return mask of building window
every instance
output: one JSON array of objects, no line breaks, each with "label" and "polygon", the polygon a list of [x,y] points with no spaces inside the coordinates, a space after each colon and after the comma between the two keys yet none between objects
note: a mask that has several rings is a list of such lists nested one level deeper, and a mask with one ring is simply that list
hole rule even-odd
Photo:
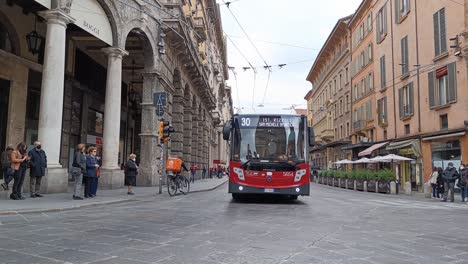
[{"label": "building window", "polygon": [[367,17],[367,32],[371,32],[372,30],[372,14],[369,14]]},{"label": "building window", "polygon": [[343,125],[340,125],[340,139],[344,137]]},{"label": "building window", "polygon": [[385,59],[385,55],[380,58],[380,75],[381,85],[381,89],[385,89],[386,87],[386,70]]},{"label": "building window", "polygon": [[348,68],[345,69],[345,73],[346,83],[350,82],[349,81],[349,77]]},{"label": "building window", "polygon": [[9,33],[8,32],[5,27],[1,24],[0,25],[0,49],[10,53],[14,52],[13,51],[12,44]]},{"label": "building window", "polygon": [[408,38],[406,35],[401,41],[401,67],[402,75],[405,75],[409,73],[409,68],[408,49]]},{"label": "building window", "polygon": [[386,126],[388,124],[387,119],[387,97],[383,97],[377,101],[378,122],[378,125],[382,126]]},{"label": "building window", "polygon": [[334,96],[337,92],[337,83],[335,78],[334,81]]},{"label": "building window", "polygon": [[350,124],[351,123],[347,122],[346,127],[346,136],[348,137],[350,134]]},{"label": "building window", "polygon": [[366,108],[366,113],[367,117],[366,120],[368,121],[372,121],[374,119],[373,116],[373,108],[372,104],[373,106],[372,100],[371,100],[367,102],[365,106]]},{"label": "building window", "polygon": [[434,29],[434,38],[435,56],[437,56],[447,52],[446,34],[445,15],[445,9],[443,8],[437,12],[433,15]]},{"label": "building window", "polygon": [[373,74],[371,71],[368,76],[368,87],[370,91],[373,90],[374,86]]},{"label": "building window", "polygon": [[410,0],[395,0],[395,19],[397,24],[401,23],[402,20],[406,17],[410,10]]},{"label": "building window", "polygon": [[343,110],[343,101],[344,100],[340,99],[339,110],[340,116],[342,116],[344,111]]},{"label": "building window", "polygon": [[349,95],[346,95],[346,112],[349,112],[350,108],[350,106]]},{"label": "building window", "polygon": [[374,142],[374,131],[372,128],[370,131],[370,142]]},{"label": "building window", "polygon": [[410,116],[414,113],[414,94],[413,83],[409,83],[409,84],[400,89],[399,90],[399,102],[400,118],[404,118]]},{"label": "building window", "polygon": [[438,69],[434,71],[428,73],[428,78],[429,86],[428,84],[429,93],[430,108],[446,105],[446,104],[456,102],[457,98],[457,93],[456,70],[456,62],[453,62],[444,67]]},{"label": "building window", "polygon": [[339,90],[341,90],[343,88],[342,75],[341,73],[339,76]]},{"label": "building window", "polygon": [[377,15],[377,32],[376,36],[377,38],[377,42],[379,43],[384,39],[387,34],[387,18],[386,3],[379,11]]},{"label": "building window", "polygon": [[387,130],[384,130],[383,134],[385,135],[383,136],[385,141],[386,140],[388,139]]},{"label": "building window", "polygon": [[405,126],[404,124],[405,131],[405,135],[409,135],[410,133],[410,124],[406,124]]},{"label": "building window", "polygon": [[441,130],[447,130],[448,128],[448,118],[447,114],[442,114],[444,115],[440,115],[440,124]]},{"label": "building window", "polygon": [[368,47],[368,57],[367,57],[368,59],[366,63],[366,65],[370,63],[372,61],[373,57],[373,53],[372,44],[369,44]]}]

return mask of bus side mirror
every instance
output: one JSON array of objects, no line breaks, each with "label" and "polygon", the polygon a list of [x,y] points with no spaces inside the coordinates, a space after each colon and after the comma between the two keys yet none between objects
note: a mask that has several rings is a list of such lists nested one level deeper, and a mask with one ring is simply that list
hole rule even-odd
[{"label": "bus side mirror", "polygon": [[315,135],[313,127],[308,127],[308,143],[310,147],[313,147],[315,144]]},{"label": "bus side mirror", "polygon": [[225,140],[229,140],[230,138],[231,131],[232,129],[232,125],[231,121],[229,121],[225,123],[223,129],[223,139]]}]

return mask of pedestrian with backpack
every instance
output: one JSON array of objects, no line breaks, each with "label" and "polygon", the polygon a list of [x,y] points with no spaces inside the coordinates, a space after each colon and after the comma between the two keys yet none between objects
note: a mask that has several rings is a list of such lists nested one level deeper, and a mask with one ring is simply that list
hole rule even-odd
[{"label": "pedestrian with backpack", "polygon": [[448,194],[450,191],[450,202],[454,202],[454,195],[455,183],[456,181],[460,176],[455,167],[454,167],[452,162],[449,162],[447,167],[444,171],[442,177],[444,181],[444,188],[445,190],[443,198],[441,201],[446,202],[448,198]]}]

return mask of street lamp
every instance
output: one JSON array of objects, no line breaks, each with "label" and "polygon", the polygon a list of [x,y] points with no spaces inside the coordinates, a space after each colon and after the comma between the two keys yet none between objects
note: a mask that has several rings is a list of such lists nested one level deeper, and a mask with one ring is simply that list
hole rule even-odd
[{"label": "street lamp", "polygon": [[26,35],[26,38],[29,51],[34,55],[39,53],[43,40],[44,42],[44,37],[40,36],[36,30],[37,17],[35,17],[34,30]]}]

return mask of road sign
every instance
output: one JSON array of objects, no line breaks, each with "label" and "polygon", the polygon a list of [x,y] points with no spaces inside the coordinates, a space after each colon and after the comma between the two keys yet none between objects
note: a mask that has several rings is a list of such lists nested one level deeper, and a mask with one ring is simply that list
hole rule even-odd
[{"label": "road sign", "polygon": [[167,93],[165,92],[156,92],[158,93],[154,93],[153,102],[154,106],[159,107],[165,107],[167,104]]},{"label": "road sign", "polygon": [[164,114],[165,113],[164,106],[160,105],[157,105],[156,108],[156,115],[160,117],[162,117]]}]

